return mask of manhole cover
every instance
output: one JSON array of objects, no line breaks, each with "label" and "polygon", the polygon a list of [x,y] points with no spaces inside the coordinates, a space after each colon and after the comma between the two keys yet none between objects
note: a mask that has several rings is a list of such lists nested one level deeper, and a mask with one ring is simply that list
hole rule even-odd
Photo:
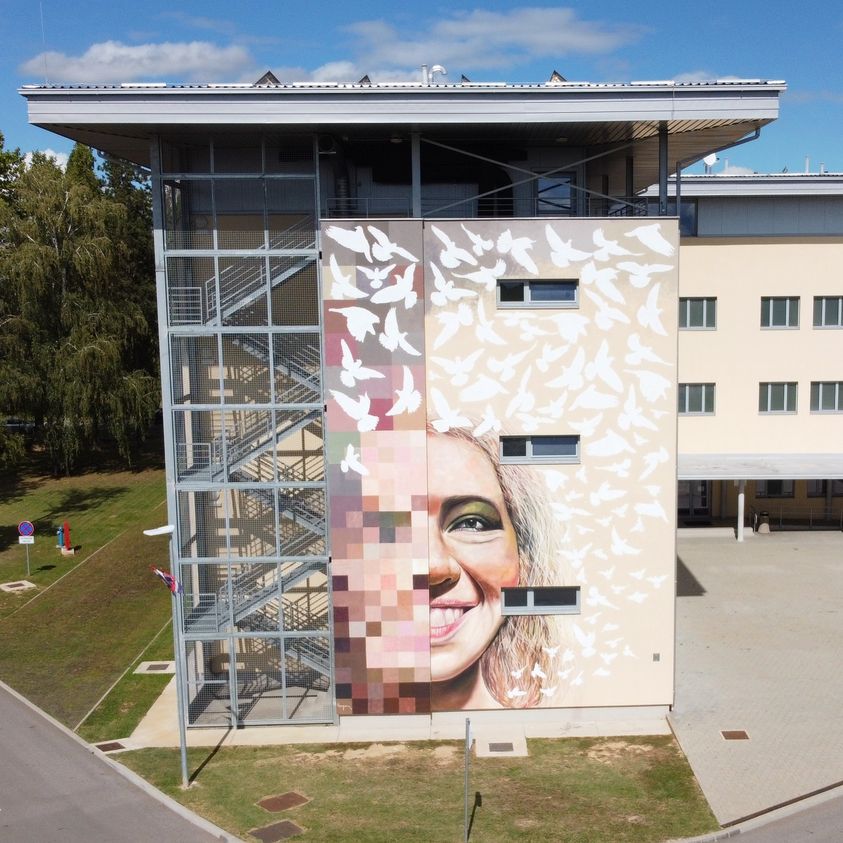
[{"label": "manhole cover", "polygon": [[514,752],[514,745],[510,742],[489,742],[489,751],[495,753]]},{"label": "manhole cover", "polygon": [[107,742],[95,744],[96,748],[103,752],[110,752],[125,749],[124,745],[117,741],[110,741],[112,742]]},{"label": "manhole cover", "polygon": [[283,794],[265,798],[257,803],[261,807],[270,812],[278,812],[297,807],[310,801],[310,799],[296,792],[288,792]]},{"label": "manhole cover", "polygon": [[158,663],[156,664],[151,664],[147,666],[147,670],[152,671],[163,671],[168,669],[169,665],[168,663]]},{"label": "manhole cover", "polygon": [[270,825],[249,830],[249,834],[266,843],[277,843],[277,841],[288,839],[301,834],[303,830],[289,819]]},{"label": "manhole cover", "polygon": [[726,740],[748,740],[749,738],[748,733],[743,730],[722,730],[721,733],[722,737]]}]

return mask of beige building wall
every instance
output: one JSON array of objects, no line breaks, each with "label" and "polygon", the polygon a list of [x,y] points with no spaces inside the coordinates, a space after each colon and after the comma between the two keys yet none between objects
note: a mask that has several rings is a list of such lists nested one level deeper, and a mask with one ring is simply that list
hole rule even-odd
[{"label": "beige building wall", "polygon": [[[843,329],[813,328],[813,296],[843,295],[843,238],[792,237],[766,238],[685,238],[680,247],[680,297],[717,297],[717,327],[713,330],[679,330],[679,383],[716,383],[714,415],[678,416],[678,453],[829,453],[841,450],[841,415],[810,412],[810,382],[843,380]],[[800,323],[797,329],[764,329],[760,328],[761,296],[800,296]],[[798,401],[796,414],[761,414],[758,410],[759,382],[798,382]]]}]

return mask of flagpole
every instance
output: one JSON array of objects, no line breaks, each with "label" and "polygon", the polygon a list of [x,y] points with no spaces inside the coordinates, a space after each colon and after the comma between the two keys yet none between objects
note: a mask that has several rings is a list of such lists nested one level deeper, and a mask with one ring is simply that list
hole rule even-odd
[{"label": "flagpole", "polygon": [[176,587],[171,590],[174,655],[180,751],[182,789],[188,789],[190,785],[188,771],[185,714],[186,709],[185,705],[184,672],[182,668],[184,657],[182,641],[183,622],[182,617],[182,599],[179,593],[180,589],[180,580],[176,572],[173,545],[174,525],[167,526],[143,531],[145,535],[152,536],[165,534],[169,536],[168,545],[170,568],[171,575],[175,577]]}]

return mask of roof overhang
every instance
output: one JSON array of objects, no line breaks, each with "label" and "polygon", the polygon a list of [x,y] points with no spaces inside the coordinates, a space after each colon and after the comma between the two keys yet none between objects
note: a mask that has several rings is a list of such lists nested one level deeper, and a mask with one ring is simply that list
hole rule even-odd
[{"label": "roof overhang", "polygon": [[[817,173],[806,174],[688,175],[683,175],[681,181],[682,197],[740,197],[751,196],[756,197],[843,196],[843,173]],[[674,197],[676,190],[676,178],[671,178],[668,185],[668,194]],[[658,189],[654,184],[643,195],[658,196]]]},{"label": "roof overhang", "polygon": [[825,454],[678,454],[678,480],[730,480],[797,479],[843,479],[843,453]]},{"label": "roof overhang", "polygon": [[483,84],[445,85],[311,85],[260,86],[246,85],[174,86],[147,84],[100,87],[26,86],[19,91],[27,99],[30,123],[120,157],[147,164],[150,140],[156,133],[260,130],[337,132],[416,131],[438,137],[545,139],[549,144],[563,142],[573,147],[635,146],[637,187],[649,185],[658,155],[658,129],[663,123],[669,131],[669,154],[671,163],[700,157],[713,148],[729,144],[777,118],[784,82],[747,81],[694,83],[648,82],[621,84],[559,83],[532,86]]}]

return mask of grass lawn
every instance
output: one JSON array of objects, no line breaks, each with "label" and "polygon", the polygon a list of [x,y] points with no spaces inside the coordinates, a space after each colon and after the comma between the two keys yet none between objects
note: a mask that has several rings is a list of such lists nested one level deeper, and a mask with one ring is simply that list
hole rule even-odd
[{"label": "grass lawn", "polygon": [[[200,770],[190,791],[180,791],[178,750],[140,750],[115,757],[165,792],[234,834],[249,840],[248,830],[289,818],[308,831],[306,838],[323,841],[462,841],[463,803],[463,749],[459,742],[426,742],[418,743],[262,747],[226,747],[218,750],[190,749],[190,771]],[[535,840],[617,843],[643,843],[706,833],[718,828],[685,760],[671,737],[530,740],[528,758],[473,758],[470,791],[482,794],[482,805],[476,809],[470,840],[478,843]],[[254,804],[262,798],[295,790],[313,801],[279,814],[270,814]]]},{"label": "grass lawn", "polygon": [[[170,615],[170,594],[148,570],[152,561],[167,566],[167,538],[150,539],[141,535],[142,528],[157,525],[166,519],[163,470],[151,466],[128,472],[107,466],[56,479],[44,473],[45,466],[35,458],[20,472],[0,478],[0,583],[25,578],[24,548],[17,544],[17,523],[26,518],[36,525],[36,543],[31,549],[31,577],[37,588],[11,594],[0,593],[0,678],[67,725],[74,727],[152,640]],[[63,557],[55,548],[55,527],[65,520],[70,522],[72,543],[80,548],[74,557]]]}]

